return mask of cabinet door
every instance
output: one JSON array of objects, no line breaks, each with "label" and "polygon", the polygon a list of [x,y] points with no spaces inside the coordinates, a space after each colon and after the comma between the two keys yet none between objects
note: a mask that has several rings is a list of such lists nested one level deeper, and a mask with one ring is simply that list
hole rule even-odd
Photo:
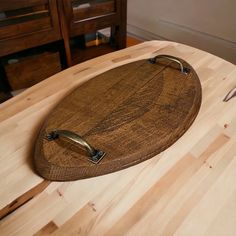
[{"label": "cabinet door", "polygon": [[22,50],[33,47],[37,46],[57,40],[61,38],[58,16],[57,5],[57,0],[10,0],[1,0],[0,3],[0,56],[2,56]]},{"label": "cabinet door", "polygon": [[65,13],[69,27],[69,36],[73,36],[81,34],[85,34],[91,32],[114,25],[119,25],[121,20],[121,3],[124,0],[64,0],[64,5]]},{"label": "cabinet door", "polygon": [[95,32],[101,29],[109,27],[111,28],[111,36],[113,43],[115,49],[120,49],[126,47],[126,28],[127,6],[127,0],[64,0],[58,1],[59,13],[60,14],[61,30],[66,54],[67,64],[69,66],[73,64],[72,59],[72,54],[70,46],[70,38],[75,36],[84,35]]}]

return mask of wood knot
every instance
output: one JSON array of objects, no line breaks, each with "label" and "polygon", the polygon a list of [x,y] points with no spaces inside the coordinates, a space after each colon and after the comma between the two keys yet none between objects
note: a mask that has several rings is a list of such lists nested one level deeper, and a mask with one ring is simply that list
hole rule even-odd
[{"label": "wood knot", "polygon": [[228,128],[229,125],[228,124],[224,124],[224,127],[225,129]]},{"label": "wood knot", "polygon": [[57,188],[57,192],[60,197],[64,196],[63,195]]},{"label": "wood knot", "polygon": [[95,207],[95,203],[91,202],[88,203],[88,204],[95,213],[97,211]]}]

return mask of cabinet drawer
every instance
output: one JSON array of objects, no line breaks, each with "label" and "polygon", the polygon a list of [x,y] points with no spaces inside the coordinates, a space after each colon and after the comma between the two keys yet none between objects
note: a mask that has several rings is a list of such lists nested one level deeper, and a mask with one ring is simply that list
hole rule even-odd
[{"label": "cabinet drawer", "polygon": [[[54,41],[60,38],[60,32],[57,9],[57,4],[56,0],[39,0],[17,1],[13,0],[14,4],[10,1],[3,0],[0,4],[0,56],[2,56],[22,50],[32,47],[44,44],[49,42]],[[8,47],[5,47],[7,43]]]},{"label": "cabinet drawer", "polygon": [[58,52],[46,52],[35,55],[16,59],[15,58],[15,63],[5,65],[5,69],[8,81],[10,85],[12,90],[17,90],[30,87],[31,86],[61,71],[60,57]]},{"label": "cabinet drawer", "polygon": [[[25,34],[30,33],[41,30],[45,28],[49,28],[51,27],[49,7],[48,3],[45,3],[45,1],[40,2],[37,2],[38,5],[32,5],[21,7],[18,6],[18,9],[15,9],[16,6],[12,6],[12,9],[8,8],[5,7],[5,10],[0,10],[0,39],[4,39],[8,37],[12,37]],[[23,4],[17,4],[21,6]]]}]

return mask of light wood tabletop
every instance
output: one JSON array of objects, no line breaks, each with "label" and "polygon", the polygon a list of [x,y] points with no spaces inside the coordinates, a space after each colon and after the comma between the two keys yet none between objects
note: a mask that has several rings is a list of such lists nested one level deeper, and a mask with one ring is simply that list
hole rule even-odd
[{"label": "light wood tabletop", "polygon": [[[236,87],[236,66],[224,60],[200,50],[177,43],[162,41],[150,41],[84,62],[59,73],[32,87],[15,97],[0,105],[0,214],[2,218],[0,222],[0,235],[132,235],[192,235],[236,235],[236,97],[224,102],[223,100],[230,90]],[[198,74],[202,87],[202,103],[199,114],[190,129],[172,146],[160,154],[140,164],[114,173],[92,178],[70,182],[50,182],[43,179],[34,172],[33,163],[33,153],[35,140],[43,121],[59,101],[82,83],[108,70],[130,62],[155,56],[161,54],[167,54],[181,58],[190,64]]]}]

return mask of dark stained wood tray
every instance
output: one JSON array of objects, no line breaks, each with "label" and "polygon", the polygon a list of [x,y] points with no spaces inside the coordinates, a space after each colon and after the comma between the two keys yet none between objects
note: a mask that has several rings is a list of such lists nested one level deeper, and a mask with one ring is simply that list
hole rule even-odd
[{"label": "dark stained wood tray", "polygon": [[190,127],[197,115],[201,104],[201,86],[198,76],[190,65],[181,59],[165,55],[160,55],[154,58],[133,62],[108,71],[94,78],[83,84],[62,100],[59,104],[49,115],[40,131],[36,142],[34,159],[37,172],[46,179],[58,181],[69,181],[101,175],[120,170],[139,163],[152,157],[163,151],[179,139]]}]

